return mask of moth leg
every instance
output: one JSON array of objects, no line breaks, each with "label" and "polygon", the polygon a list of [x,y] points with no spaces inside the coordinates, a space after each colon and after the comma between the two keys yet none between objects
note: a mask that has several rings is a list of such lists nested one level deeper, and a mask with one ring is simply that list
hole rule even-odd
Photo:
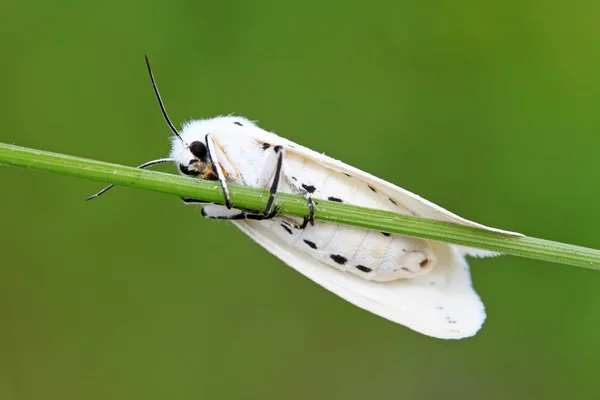
[{"label": "moth leg", "polygon": [[225,206],[213,204],[208,204],[203,207],[201,212],[203,217],[215,219],[228,220],[238,220],[247,218],[243,210],[235,209],[229,209]]},{"label": "moth leg", "polygon": [[305,196],[307,199],[308,204],[309,208],[309,216],[304,218],[304,222],[300,229],[305,229],[309,222],[312,226],[314,226],[314,222],[315,204],[311,196],[309,195],[310,196]]},{"label": "moth leg", "polygon": [[208,203],[198,200],[190,198],[184,197],[182,197],[180,198],[183,203],[187,205],[204,205],[208,204]]},{"label": "moth leg", "polygon": [[[294,228],[298,229],[303,230],[307,227],[310,221],[310,217],[309,216],[305,216],[304,218],[303,216],[303,223],[300,225],[294,225]],[[314,224],[314,219],[313,221],[313,226]]]},{"label": "moth leg", "polygon": [[281,180],[281,175],[283,163],[284,149],[280,146],[274,146],[274,152],[277,156],[277,160],[274,177],[269,190],[270,195],[264,213],[265,215],[269,215],[274,210],[273,205],[275,197],[279,184]]},{"label": "moth leg", "polygon": [[211,204],[187,198],[182,198],[182,201],[186,204],[197,204],[204,205],[201,212],[203,217],[224,220],[242,220],[244,219],[261,220],[271,219],[277,215],[277,209],[275,208],[268,214],[255,213],[250,211],[237,209],[233,208],[229,209],[224,206],[215,204]]},{"label": "moth leg", "polygon": [[282,146],[274,146],[267,156],[265,163],[256,183],[258,187],[269,187],[269,198],[263,215],[267,215],[271,214],[274,208],[274,200],[282,177],[283,165],[284,151]]},{"label": "moth leg", "polygon": [[228,210],[232,208],[230,197],[227,185],[226,178],[217,156],[216,147],[214,140],[210,133],[205,136],[205,140],[207,145],[207,150],[209,159],[214,168],[221,185],[224,195],[225,201],[225,205]]},{"label": "moth leg", "polygon": [[267,214],[261,214],[244,211],[242,211],[247,219],[258,220],[268,220],[273,218],[277,216],[278,212],[279,211],[277,207],[273,207],[271,211]]},{"label": "moth leg", "polygon": [[311,187],[312,191],[310,191],[306,188],[294,178],[284,174],[284,176],[289,184],[298,190],[299,193],[303,195],[306,199],[308,204],[309,210],[309,215],[306,217],[304,217],[304,221],[302,225],[297,227],[300,229],[304,229],[308,226],[309,222],[311,226],[314,226],[314,222],[315,204],[310,193],[314,192],[315,188]]},{"label": "moth leg", "polygon": [[[264,214],[267,215],[271,213],[276,193],[281,180],[285,179],[303,195],[307,200],[309,208],[309,216],[305,218],[305,220],[301,226],[296,226],[300,229],[304,229],[308,224],[314,225],[314,220],[315,204],[309,192],[303,188],[295,181],[289,178],[288,174],[284,173],[285,166],[284,157],[284,148],[279,145],[272,147],[272,152],[270,152],[258,180],[257,185],[260,187],[266,187],[272,175],[274,176],[271,182],[269,199]],[[273,170],[275,171],[273,175]]]}]

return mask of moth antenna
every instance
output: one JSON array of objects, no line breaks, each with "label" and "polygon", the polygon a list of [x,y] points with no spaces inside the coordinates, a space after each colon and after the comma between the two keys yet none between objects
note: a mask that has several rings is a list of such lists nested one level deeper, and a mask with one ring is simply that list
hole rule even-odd
[{"label": "moth antenna", "polygon": [[[164,159],[159,159],[150,161],[140,165],[135,168],[144,169],[156,165],[170,162],[174,162],[176,160],[169,158],[162,158]],[[102,190],[95,194],[85,199],[85,201],[88,201],[94,199],[98,197],[106,192],[114,186],[115,185],[111,184],[104,188]]]},{"label": "moth antenna", "polygon": [[185,143],[177,130],[171,121],[167,113],[162,100],[153,75],[149,61],[148,57],[149,56],[145,55],[145,59],[148,70],[153,88],[159,104],[161,110],[165,120],[172,131],[177,138],[185,145]]}]

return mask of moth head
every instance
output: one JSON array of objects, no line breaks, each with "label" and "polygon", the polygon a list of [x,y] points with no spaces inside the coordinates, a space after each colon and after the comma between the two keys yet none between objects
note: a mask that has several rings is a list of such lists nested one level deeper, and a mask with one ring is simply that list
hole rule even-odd
[{"label": "moth head", "polygon": [[208,155],[207,143],[203,140],[195,140],[187,144],[173,142],[173,148],[170,155],[181,173],[188,176],[199,177],[205,179],[209,179],[212,171],[210,167],[211,165]]},{"label": "moth head", "polygon": [[201,179],[216,180],[217,176],[213,169],[207,143],[210,135],[231,135],[239,134],[241,130],[247,127],[255,127],[254,123],[242,117],[227,116],[201,120],[194,120],[184,124],[178,136],[172,136],[172,146],[170,154],[180,172],[185,175],[197,177]]}]

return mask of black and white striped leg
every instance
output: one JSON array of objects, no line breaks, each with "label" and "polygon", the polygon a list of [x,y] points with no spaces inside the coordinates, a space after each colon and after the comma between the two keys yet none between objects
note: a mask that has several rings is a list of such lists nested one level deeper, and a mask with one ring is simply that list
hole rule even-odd
[{"label": "black and white striped leg", "polygon": [[312,187],[312,191],[309,192],[306,188],[301,185],[298,181],[293,178],[286,176],[288,183],[297,189],[299,193],[303,195],[306,198],[309,209],[309,216],[304,217],[304,221],[302,225],[296,227],[299,229],[304,229],[308,226],[309,222],[311,226],[315,226],[314,225],[315,203],[311,195],[314,191],[314,187]]},{"label": "black and white striped leg", "polygon": [[[171,158],[162,158],[164,159],[159,159],[150,161],[142,164],[136,167],[136,168],[141,169],[145,169],[152,166],[156,165],[170,162],[174,162],[175,160]],[[107,186],[97,193],[85,199],[85,201],[88,201],[94,199],[108,191],[110,189],[114,187],[114,185],[112,184]]]},{"label": "black and white striped leg", "polygon": [[225,205],[227,209],[231,209],[232,207],[229,193],[225,176],[222,168],[218,160],[215,142],[210,133],[205,136],[208,153],[208,157],[217,175],[221,185],[223,192],[225,200]]},{"label": "black and white striped leg", "polygon": [[314,202],[310,196],[309,197],[308,195],[307,200],[309,207],[309,216],[305,216],[303,219],[303,223],[300,225],[295,225],[294,227],[301,230],[305,229],[308,225],[310,222],[311,226],[314,226]]},{"label": "black and white striped leg", "polygon": [[274,152],[278,155],[277,160],[274,177],[269,190],[269,197],[266,208],[265,207],[264,215],[270,215],[274,209],[273,206],[274,201],[278,188],[279,184],[281,180],[281,176],[283,163],[283,158],[284,152],[281,146],[274,146]]},{"label": "black and white striped leg", "polygon": [[308,204],[309,208],[309,216],[305,217],[305,221],[302,228],[303,230],[307,225],[309,222],[313,227],[314,225],[315,203],[314,202],[312,198],[313,197],[308,196],[307,199]]},{"label": "black and white striped leg", "polygon": [[204,217],[208,218],[224,220],[241,220],[245,219],[260,220],[265,220],[273,218],[277,215],[277,208],[274,207],[272,211],[268,214],[257,213],[247,210],[233,209],[235,208],[229,209],[222,205],[212,204],[188,198],[180,198],[187,205],[203,205],[202,214]]}]

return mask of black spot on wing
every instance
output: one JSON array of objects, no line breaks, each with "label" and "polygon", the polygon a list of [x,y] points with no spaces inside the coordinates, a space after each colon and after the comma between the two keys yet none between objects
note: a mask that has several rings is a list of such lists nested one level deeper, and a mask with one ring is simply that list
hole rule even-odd
[{"label": "black spot on wing", "polygon": [[280,224],[280,226],[284,228],[289,234],[293,234],[292,230],[287,226],[283,224]]},{"label": "black spot on wing", "polygon": [[372,269],[362,265],[356,265],[355,267],[359,270],[363,272],[368,273],[372,272]]},{"label": "black spot on wing", "polygon": [[317,249],[317,247],[315,243],[311,241],[304,239],[303,241],[310,247],[313,249]]},{"label": "black spot on wing", "polygon": [[346,177],[351,177],[351,175],[347,173],[344,173],[344,175],[348,176]]},{"label": "black spot on wing", "polygon": [[381,232],[384,236],[388,237],[392,234],[386,232]]},{"label": "black spot on wing", "polygon": [[372,192],[377,193],[377,190],[370,185],[367,185],[371,191],[374,191]]},{"label": "black spot on wing", "polygon": [[278,153],[282,148],[282,146],[278,145],[273,148],[273,150],[276,152],[274,153]]},{"label": "black spot on wing", "polygon": [[243,124],[238,121],[236,121],[233,123],[239,126],[243,126]]},{"label": "black spot on wing", "polygon": [[262,147],[263,149],[264,150],[268,150],[266,149],[270,148],[271,145],[268,143],[263,143]]},{"label": "black spot on wing", "polygon": [[331,254],[330,257],[332,260],[341,265],[345,265],[345,264],[347,261],[347,259],[341,255]]},{"label": "black spot on wing", "polygon": [[393,199],[389,198],[390,202],[392,202],[396,207],[397,205],[397,204]]},{"label": "black spot on wing", "polygon": [[328,198],[329,202],[330,201],[343,203],[343,200],[336,197],[331,196],[329,197]]},{"label": "black spot on wing", "polygon": [[314,193],[316,189],[315,186],[311,185],[302,184],[301,187],[309,193]]}]

